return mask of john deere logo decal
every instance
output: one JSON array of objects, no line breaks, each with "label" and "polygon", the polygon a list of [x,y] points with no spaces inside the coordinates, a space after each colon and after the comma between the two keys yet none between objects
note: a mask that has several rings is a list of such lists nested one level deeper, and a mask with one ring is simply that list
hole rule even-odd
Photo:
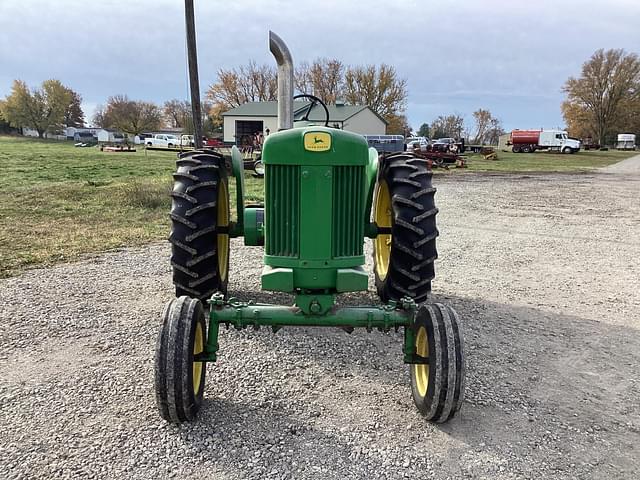
[{"label": "john deere logo decal", "polygon": [[328,151],[331,147],[331,134],[324,132],[307,132],[304,136],[304,146],[305,150],[317,152],[322,151]]}]

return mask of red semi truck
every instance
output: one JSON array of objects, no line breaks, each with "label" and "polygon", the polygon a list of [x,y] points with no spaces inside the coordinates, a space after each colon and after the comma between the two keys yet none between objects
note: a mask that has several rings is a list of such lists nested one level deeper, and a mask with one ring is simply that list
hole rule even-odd
[{"label": "red semi truck", "polygon": [[513,153],[529,153],[543,149],[551,151],[556,151],[564,153],[577,153],[580,149],[580,141],[568,137],[567,131],[559,130],[512,130],[510,138]]}]

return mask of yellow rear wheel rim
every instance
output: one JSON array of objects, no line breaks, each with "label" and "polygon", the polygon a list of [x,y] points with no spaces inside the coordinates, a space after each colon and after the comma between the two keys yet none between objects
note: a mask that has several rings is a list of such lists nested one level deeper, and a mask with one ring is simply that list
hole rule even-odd
[{"label": "yellow rear wheel rim", "polygon": [[[220,180],[219,185],[217,203],[217,226],[228,227],[229,223],[229,213],[228,192],[226,182]],[[227,234],[218,233],[217,238],[218,267],[221,281],[225,281],[227,277],[228,273],[229,243],[229,235]]]},{"label": "yellow rear wheel rim", "polygon": [[[413,364],[415,382],[418,393],[421,397],[425,397],[427,392],[429,379],[429,365],[423,364]],[[429,350],[426,329],[422,325],[418,330],[416,338],[416,352],[420,357],[429,358]]]},{"label": "yellow rear wheel rim", "polygon": [[[376,186],[374,209],[374,220],[378,227],[392,227],[392,209],[390,193],[386,181],[380,180]],[[392,238],[391,234],[383,234],[377,236],[374,241],[374,250],[375,270],[380,280],[384,280],[387,275],[389,267]]]},{"label": "yellow rear wheel rim", "polygon": [[[194,362],[192,367],[193,383],[193,389],[194,395],[198,395],[201,387],[202,376],[203,366],[202,362]],[[204,338],[203,331],[201,323],[198,322],[196,325],[195,337],[194,341],[193,354],[194,356],[203,352],[204,344]]]}]

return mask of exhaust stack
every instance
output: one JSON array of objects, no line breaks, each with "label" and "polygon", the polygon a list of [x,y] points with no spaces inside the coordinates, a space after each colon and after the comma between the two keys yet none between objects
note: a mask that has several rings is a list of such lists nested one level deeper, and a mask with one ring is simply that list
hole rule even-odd
[{"label": "exhaust stack", "polygon": [[276,60],[278,68],[277,75],[277,86],[278,90],[277,94],[278,104],[278,130],[283,130],[293,128],[293,61],[289,50],[285,43],[278,35],[269,30],[269,44],[270,50]]}]

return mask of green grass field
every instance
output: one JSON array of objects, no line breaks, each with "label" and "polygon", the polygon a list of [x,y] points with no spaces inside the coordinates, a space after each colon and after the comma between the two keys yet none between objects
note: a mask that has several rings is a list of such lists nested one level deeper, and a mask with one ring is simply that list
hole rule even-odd
[{"label": "green grass field", "polygon": [[[10,276],[32,265],[44,265],[73,259],[84,253],[98,252],[118,247],[142,244],[168,237],[170,227],[168,216],[170,205],[171,174],[175,168],[176,153],[156,151],[128,153],[102,153],[96,148],[76,148],[69,142],[44,141],[11,137],[0,137],[0,277]],[[263,196],[263,180],[247,176],[245,184],[248,200],[260,201]],[[230,188],[234,195],[234,186],[232,181]]]},{"label": "green grass field", "polygon": [[[140,150],[134,153],[106,153],[94,148],[76,148],[69,142],[58,142],[0,136],[0,277],[10,276],[30,267],[75,259],[82,254],[102,251],[123,246],[138,245],[166,238],[169,232],[170,191],[176,155],[170,152]],[[508,172],[555,172],[584,171],[618,162],[636,152],[582,152],[572,155],[536,153],[532,154],[518,154],[499,152],[499,160],[487,161],[478,156],[471,156],[469,168],[462,171],[450,169],[448,173],[493,171]],[[247,201],[262,201],[264,193],[263,181],[246,175]],[[230,188],[233,199],[235,185],[231,181]]]},{"label": "green grass field", "polygon": [[497,151],[499,160],[484,160],[482,156],[478,155],[469,156],[469,168],[464,171],[471,172],[586,172],[593,169],[613,164],[638,153],[634,151],[629,152],[610,150],[608,151],[581,151],[575,154],[568,154],[537,152],[528,154]]}]

